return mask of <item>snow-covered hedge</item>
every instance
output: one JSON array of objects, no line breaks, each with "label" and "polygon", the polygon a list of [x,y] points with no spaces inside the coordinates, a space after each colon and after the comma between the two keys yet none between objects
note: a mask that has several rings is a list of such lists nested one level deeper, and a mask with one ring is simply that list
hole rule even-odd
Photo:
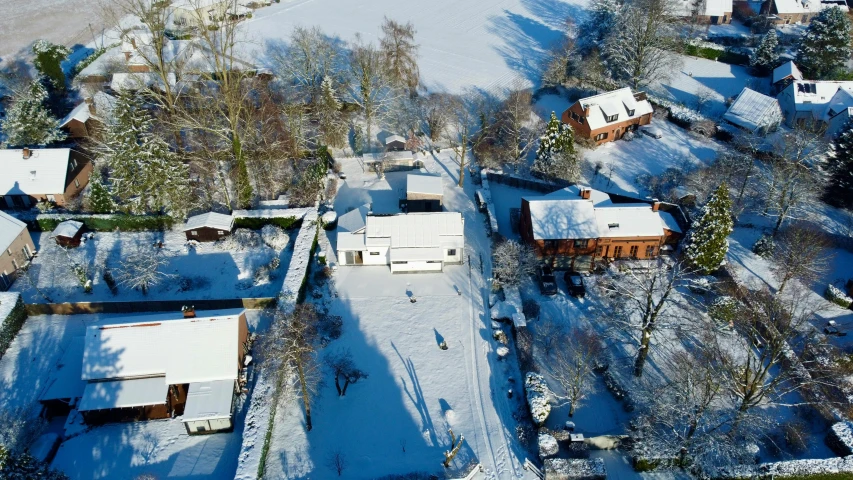
[{"label": "snow-covered hedge", "polygon": [[840,455],[845,456],[853,454],[853,422],[846,421],[848,422],[840,422],[833,424],[828,433],[826,439],[826,444],[835,452]]},{"label": "snow-covered hedge", "polygon": [[81,221],[87,229],[95,231],[112,231],[116,229],[123,231],[160,231],[170,229],[176,222],[175,218],[165,215],[139,215],[117,214],[39,214],[34,219],[20,218],[32,229],[45,232],[53,231],[59,223],[69,220]]},{"label": "snow-covered hedge", "polygon": [[712,121],[694,110],[677,103],[652,95],[647,95],[650,102],[663,108],[669,112],[669,118],[675,123],[685,128],[688,128],[695,123]]},{"label": "snow-covered hedge", "polygon": [[23,302],[19,293],[13,292],[0,292],[0,359],[8,348],[21,328],[27,317],[26,311]]},{"label": "snow-covered hedge", "polygon": [[537,426],[542,426],[550,414],[551,406],[548,399],[550,391],[543,376],[536,373],[530,372],[525,375],[525,388],[531,415]]},{"label": "snow-covered hedge", "polygon": [[607,477],[604,460],[600,458],[590,459],[566,459],[556,458],[544,460],[545,478],[557,480],[603,480]]},{"label": "snow-covered hedge", "polygon": [[719,473],[715,478],[724,479],[738,479],[767,478],[782,479],[794,477],[798,478],[811,476],[837,474],[853,474],[853,455],[845,457],[838,457],[826,459],[812,459],[785,461],[752,465],[746,465],[736,466]]},{"label": "snow-covered hedge", "polygon": [[557,454],[559,450],[559,446],[556,438],[548,433],[540,432],[538,438],[539,456],[542,458],[553,456]]},{"label": "snow-covered hedge", "polygon": [[829,284],[826,289],[824,295],[826,299],[844,308],[849,308],[853,302],[853,298],[852,298],[847,295],[840,289],[831,284]]}]

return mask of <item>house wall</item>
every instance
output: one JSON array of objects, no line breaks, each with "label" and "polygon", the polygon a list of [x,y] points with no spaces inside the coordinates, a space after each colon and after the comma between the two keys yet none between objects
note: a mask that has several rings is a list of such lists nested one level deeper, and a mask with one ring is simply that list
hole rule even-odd
[{"label": "house wall", "polygon": [[802,24],[807,24],[820,12],[792,13],[779,13],[778,9],[775,2],[772,2],[769,12],[777,17],[774,21],[776,25],[801,23]]},{"label": "house wall", "polygon": [[194,435],[215,433],[221,431],[232,429],[232,423],[231,418],[216,418],[214,419],[193,420],[184,423],[188,435]]},{"label": "house wall", "polygon": [[[5,290],[9,288],[16,277],[16,263],[18,267],[23,266],[36,251],[34,244],[28,231],[25,227],[20,233],[0,254],[0,290]],[[29,256],[25,253],[24,249],[29,249]]]},{"label": "house wall", "polygon": [[389,247],[367,247],[363,252],[363,265],[390,265]]},{"label": "house wall", "polygon": [[432,262],[420,261],[409,261],[411,262],[397,263],[391,263],[391,273],[404,273],[427,272],[441,272],[443,269],[443,263],[436,261]]},{"label": "house wall", "polygon": [[[186,231],[185,234],[187,239],[202,242],[210,242],[218,240],[229,235],[231,231],[225,230],[221,230],[208,227],[202,227],[195,229]],[[192,234],[196,231],[196,235]],[[224,232],[221,234],[218,232]]]},{"label": "house wall", "polygon": [[56,203],[61,206],[66,204],[65,203],[76,196],[85,188],[88,183],[90,175],[93,170],[92,164],[81,154],[72,150],[70,156],[77,161],[77,167],[71,171],[66,180],[66,188],[62,195],[56,197]]},{"label": "house wall", "polygon": [[248,352],[248,328],[245,313],[242,313],[239,318],[238,323],[238,363],[237,368],[239,372],[243,367],[245,356]]},{"label": "house wall", "polygon": [[99,425],[107,423],[126,422],[170,418],[170,413],[168,403],[162,404],[128,408],[121,408],[80,412],[86,424],[91,425]]},{"label": "house wall", "polygon": [[80,245],[83,233],[83,228],[81,227],[73,237],[62,236],[58,236],[54,237],[57,244],[62,246],[69,247],[76,247]]},{"label": "house wall", "polygon": [[428,194],[424,193],[408,192],[407,195],[407,200],[411,201],[412,200],[437,200],[441,205],[443,195]]},{"label": "house wall", "polygon": [[401,141],[393,141],[386,144],[386,150],[389,151],[401,151],[405,149],[405,142]]},{"label": "house wall", "polygon": [[86,123],[75,119],[73,119],[63,128],[67,133],[69,138],[85,138],[89,136],[89,131],[88,131]]},{"label": "house wall", "polygon": [[[701,15],[696,17],[696,22],[699,24],[713,25],[730,24],[732,20],[732,12],[724,12],[723,16],[717,16]],[[685,17],[691,20],[694,17]]]},{"label": "house wall", "polygon": [[[635,118],[611,123],[601,128],[591,129],[585,117],[585,113],[579,101],[563,112],[561,118],[562,122],[570,125],[575,132],[576,137],[578,136],[592,140],[599,134],[606,133],[608,137],[593,142],[598,145],[616,140],[622,137],[625,131],[632,130],[641,125],[647,125],[651,123],[652,117],[651,113]],[[579,116],[585,118],[582,123],[571,118],[570,112],[574,112]]]},{"label": "house wall", "polygon": [[408,199],[405,201],[406,211],[409,212],[438,212],[442,211],[441,199],[425,200],[414,200]]}]

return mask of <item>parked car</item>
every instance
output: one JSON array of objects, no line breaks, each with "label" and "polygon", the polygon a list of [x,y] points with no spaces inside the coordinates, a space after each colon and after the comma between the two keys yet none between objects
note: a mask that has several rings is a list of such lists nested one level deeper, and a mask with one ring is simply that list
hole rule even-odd
[{"label": "parked car", "polygon": [[568,293],[573,296],[583,298],[585,297],[585,288],[582,276],[578,272],[572,271],[567,271],[565,274],[565,279],[567,286]]},{"label": "parked car", "polygon": [[847,333],[839,330],[837,327],[833,326],[826,326],[823,331],[827,335],[832,335],[842,337],[847,335]]},{"label": "parked car", "polygon": [[543,295],[556,295],[558,292],[557,282],[553,270],[550,266],[544,265],[539,267],[539,280],[540,290]]},{"label": "parked car", "polygon": [[648,126],[641,126],[640,129],[641,133],[642,133],[653,138],[658,139],[662,138],[663,134],[659,128],[646,125]]}]

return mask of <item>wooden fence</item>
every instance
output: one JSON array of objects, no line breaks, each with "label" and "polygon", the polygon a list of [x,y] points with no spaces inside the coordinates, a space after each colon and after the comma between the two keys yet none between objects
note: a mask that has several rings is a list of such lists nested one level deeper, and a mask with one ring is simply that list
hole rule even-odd
[{"label": "wooden fence", "polygon": [[104,313],[112,314],[120,313],[180,312],[182,306],[192,306],[197,310],[212,310],[238,308],[259,309],[275,306],[276,302],[276,297],[263,297],[261,298],[183,300],[122,301],[108,302],[90,302],[27,304],[25,307],[28,315],[66,315]]}]

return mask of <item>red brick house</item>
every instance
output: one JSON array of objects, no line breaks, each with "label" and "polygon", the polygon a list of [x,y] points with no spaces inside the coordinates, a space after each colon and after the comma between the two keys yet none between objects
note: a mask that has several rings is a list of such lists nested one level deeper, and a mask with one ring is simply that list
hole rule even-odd
[{"label": "red brick house", "polygon": [[79,194],[88,183],[92,165],[84,155],[69,148],[52,148],[36,149],[24,148],[16,149],[0,150],[0,164],[3,172],[0,176],[0,209],[30,208],[40,201],[46,200],[63,207],[69,199]]},{"label": "red brick house", "polygon": [[634,131],[638,126],[651,124],[653,109],[644,92],[633,93],[630,88],[623,88],[618,90],[580,99],[568,108],[561,116],[562,122],[570,125],[575,132],[575,136],[592,140],[597,145],[622,138],[626,131]]}]

